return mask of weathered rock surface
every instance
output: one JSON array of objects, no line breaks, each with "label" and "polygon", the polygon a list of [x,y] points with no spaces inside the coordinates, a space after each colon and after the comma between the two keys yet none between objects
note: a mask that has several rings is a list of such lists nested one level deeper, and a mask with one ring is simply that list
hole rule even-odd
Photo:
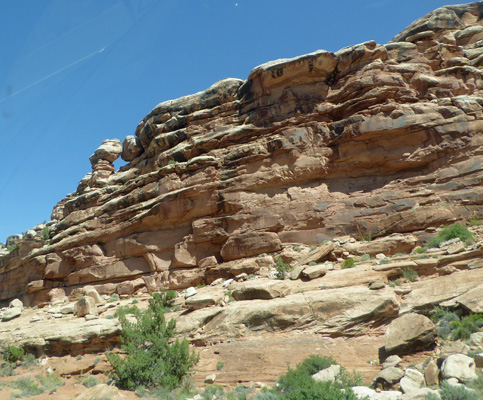
[{"label": "weathered rock surface", "polygon": [[392,321],[387,328],[385,336],[385,350],[387,354],[405,354],[416,351],[418,349],[427,349],[435,342],[437,335],[435,326],[430,319],[422,315],[413,313],[408,313]]}]

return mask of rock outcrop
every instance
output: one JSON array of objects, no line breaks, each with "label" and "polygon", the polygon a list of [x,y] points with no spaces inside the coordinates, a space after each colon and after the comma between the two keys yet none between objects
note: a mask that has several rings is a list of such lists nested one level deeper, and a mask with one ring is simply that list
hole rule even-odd
[{"label": "rock outcrop", "polygon": [[[119,340],[120,327],[105,300],[166,289],[187,290],[176,298],[178,331],[197,346],[213,346],[203,354],[222,354],[238,368],[236,380],[248,381],[253,374],[269,379],[284,372],[285,364],[275,354],[265,355],[267,347],[281,349],[294,359],[310,352],[348,352],[347,358],[376,376],[375,367],[367,363],[383,353],[405,355],[437,345],[436,327],[427,317],[436,304],[469,312],[482,312],[483,230],[476,222],[471,228],[477,240],[470,244],[457,239],[427,252],[414,250],[425,245],[442,224],[483,219],[483,2],[443,7],[418,20],[384,46],[370,41],[332,53],[322,50],[290,59],[275,60],[254,68],[246,80],[224,79],[202,92],[158,104],[125,140],[105,140],[90,158],[92,170],[79,183],[77,190],[56,204],[50,222],[9,238],[0,248],[0,301],[6,304],[17,297],[27,306],[39,305],[38,313],[23,310],[22,303],[1,310],[1,343],[22,345],[28,350],[57,355],[77,351],[93,352],[114,346]],[[402,369],[399,358],[390,358],[375,382],[384,388],[399,384],[405,395],[423,396],[427,386],[436,384],[440,376],[465,382],[474,376],[451,373],[451,353],[460,356],[464,349],[445,351],[443,346],[440,357],[417,369]],[[245,368],[238,353],[275,365],[268,373],[263,362],[255,369]],[[217,374],[217,384],[236,379],[227,372]],[[128,163],[116,171],[113,162],[120,157]],[[207,362],[203,378],[216,372]],[[59,322],[59,328],[52,332],[52,318]],[[473,361],[481,366],[481,355]]]},{"label": "rock outcrop", "polygon": [[[0,258],[0,295],[3,300],[22,295],[32,303],[43,301],[51,287],[64,286],[67,294],[87,283],[108,292],[104,284],[143,279],[141,285],[150,289],[182,288],[217,279],[203,260],[213,256],[218,264],[282,250],[287,243],[317,244],[340,235],[375,238],[400,233],[413,233],[412,247],[426,238],[425,229],[460,219],[482,215],[481,204],[483,104],[481,2],[442,8],[415,22],[385,46],[370,41],[332,53],[321,50],[295,58],[272,61],[254,68],[246,80],[223,79],[203,92],[158,104],[140,123],[134,134],[123,141],[106,139],[91,157],[92,171],[80,183],[78,189],[55,206],[48,232],[38,230],[15,241],[15,248]],[[129,163],[115,173],[112,162],[120,156]]]}]

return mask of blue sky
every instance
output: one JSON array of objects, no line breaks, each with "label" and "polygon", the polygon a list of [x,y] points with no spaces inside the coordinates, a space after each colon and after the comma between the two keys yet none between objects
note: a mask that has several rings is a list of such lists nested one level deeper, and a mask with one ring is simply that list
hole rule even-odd
[{"label": "blue sky", "polygon": [[364,1],[280,0],[0,0],[0,25],[3,39],[0,44],[0,127],[2,168],[0,174],[0,242],[4,242],[9,235],[23,232],[41,222],[49,220],[53,206],[67,194],[75,190],[80,179],[91,170],[89,157],[105,138],[123,139],[133,133],[139,121],[158,103],[205,89],[218,80],[229,77],[246,79],[251,69],[264,62],[280,58],[292,57],[320,49],[332,51],[368,40],[386,43],[413,21],[434,9],[454,2],[431,0],[370,0]]}]

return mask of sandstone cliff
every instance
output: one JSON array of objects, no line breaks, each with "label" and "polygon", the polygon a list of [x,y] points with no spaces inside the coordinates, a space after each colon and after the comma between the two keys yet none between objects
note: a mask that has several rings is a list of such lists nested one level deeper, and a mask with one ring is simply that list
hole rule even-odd
[{"label": "sandstone cliff", "polygon": [[[265,266],[257,255],[280,252],[291,243],[314,245],[342,236],[382,238],[397,233],[413,234],[409,237],[394,236],[410,250],[430,236],[426,228],[483,215],[481,181],[483,174],[483,2],[443,7],[418,20],[387,44],[367,42],[332,53],[321,50],[295,58],[272,61],[253,69],[246,80],[224,79],[202,92],[159,104],[140,123],[131,137],[105,141],[91,156],[92,172],[82,179],[77,190],[55,205],[50,224],[35,228],[22,237],[9,237],[10,251],[3,250],[0,260],[0,301],[21,296],[26,303],[35,304],[45,301],[52,288],[62,287],[69,296],[87,284],[94,285],[101,294],[128,294],[139,290],[178,289],[233,276],[246,270],[256,272]],[[116,172],[112,163],[120,156],[129,163]]]}]

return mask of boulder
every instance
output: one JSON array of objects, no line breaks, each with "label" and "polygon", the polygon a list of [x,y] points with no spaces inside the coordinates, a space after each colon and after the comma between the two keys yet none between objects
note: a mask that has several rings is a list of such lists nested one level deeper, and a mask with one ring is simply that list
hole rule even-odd
[{"label": "boulder", "polygon": [[444,342],[440,349],[439,358],[442,361],[451,355],[456,354],[463,354],[467,355],[470,349],[468,345],[463,342],[459,340],[457,341],[448,341]]},{"label": "boulder", "polygon": [[13,299],[15,300],[10,301],[9,306],[9,308],[17,307],[19,308],[23,308],[23,304],[21,300],[17,299]]},{"label": "boulder", "polygon": [[329,241],[319,246],[311,252],[302,258],[297,262],[296,266],[307,265],[313,262],[317,263],[322,261],[333,251],[335,246],[333,241]]},{"label": "boulder", "polygon": [[422,315],[413,313],[408,313],[394,320],[387,328],[385,334],[385,350],[387,354],[410,354],[420,350],[426,350],[434,345],[437,335],[436,328],[430,319]]},{"label": "boulder", "polygon": [[187,308],[190,310],[196,310],[220,304],[223,302],[224,294],[220,291],[214,292],[216,293],[211,292],[207,293],[198,293],[186,299],[185,303]]},{"label": "boulder", "polygon": [[285,296],[290,293],[289,285],[281,281],[268,281],[264,279],[258,279],[256,280],[251,280],[240,284],[236,286],[232,293],[233,298],[240,301],[243,300],[249,300],[262,299],[267,300]]},{"label": "boulder", "polygon": [[483,284],[470,290],[464,294],[456,298],[456,302],[460,304],[473,313],[483,313]]},{"label": "boulder", "polygon": [[325,381],[335,382],[337,377],[340,373],[341,368],[340,365],[332,365],[320,371],[315,374],[311,375],[313,379],[319,382],[327,382]]},{"label": "boulder", "polygon": [[424,384],[425,380],[423,374],[417,370],[412,368],[405,369],[405,376],[401,379],[400,384],[401,390],[405,393],[410,393],[418,391]]},{"label": "boulder", "polygon": [[99,304],[104,304],[104,300],[101,296],[93,286],[85,286],[83,289],[84,295],[90,297],[92,297],[96,305]]},{"label": "boulder", "polygon": [[13,308],[9,308],[4,311],[0,313],[1,319],[3,321],[9,321],[20,316],[22,312],[22,308],[18,307],[11,307]]},{"label": "boulder", "polygon": [[391,367],[398,367],[402,360],[399,356],[395,355],[392,355],[387,358],[382,365],[382,368],[385,369]]},{"label": "boulder", "polygon": [[92,297],[84,296],[74,304],[74,313],[76,317],[84,317],[87,315],[97,315],[97,308],[94,300]]},{"label": "boulder", "polygon": [[468,382],[477,378],[476,371],[476,367],[474,359],[465,355],[461,354],[453,354],[448,357],[443,363],[441,369],[441,374],[443,379],[455,378],[459,381],[464,383]]},{"label": "boulder", "polygon": [[475,354],[475,364],[477,368],[483,368],[483,352],[482,352]]},{"label": "boulder", "polygon": [[470,340],[471,344],[477,347],[482,348],[483,348],[483,332],[475,332],[470,335]]},{"label": "boulder", "polygon": [[281,242],[277,234],[272,232],[250,232],[248,233],[238,234],[230,236],[221,249],[221,255],[224,260],[228,261],[265,253],[269,253],[281,250]]},{"label": "boulder", "polygon": [[303,269],[302,274],[303,277],[309,280],[315,279],[324,276],[327,272],[328,271],[327,266],[326,266],[322,264],[316,264],[318,265],[309,266]]},{"label": "boulder", "polygon": [[431,389],[426,387],[424,387],[411,392],[403,394],[398,400],[427,400],[429,395],[433,399],[441,399],[441,397],[438,390]]},{"label": "boulder", "polygon": [[404,372],[402,369],[394,367],[389,367],[380,371],[373,380],[373,384],[375,387],[390,388],[400,381],[404,376]]},{"label": "boulder", "polygon": [[439,383],[439,369],[435,360],[431,360],[426,367],[424,371],[424,375],[425,381],[426,386],[432,386],[430,387],[437,386]]},{"label": "boulder", "polygon": [[197,292],[196,288],[192,287],[190,287],[186,289],[185,295],[185,299],[186,299],[193,296],[197,294]]},{"label": "boulder", "polygon": [[129,162],[133,160],[137,157],[142,154],[144,150],[142,146],[141,141],[134,136],[130,135],[124,139],[122,146],[122,150],[121,157],[124,161]]},{"label": "boulder", "polygon": [[117,387],[105,384],[99,384],[89,388],[85,388],[83,392],[74,399],[77,400],[89,400],[106,399],[110,398],[111,399],[120,399],[118,400],[126,399],[126,396],[120,392],[120,391]]}]

